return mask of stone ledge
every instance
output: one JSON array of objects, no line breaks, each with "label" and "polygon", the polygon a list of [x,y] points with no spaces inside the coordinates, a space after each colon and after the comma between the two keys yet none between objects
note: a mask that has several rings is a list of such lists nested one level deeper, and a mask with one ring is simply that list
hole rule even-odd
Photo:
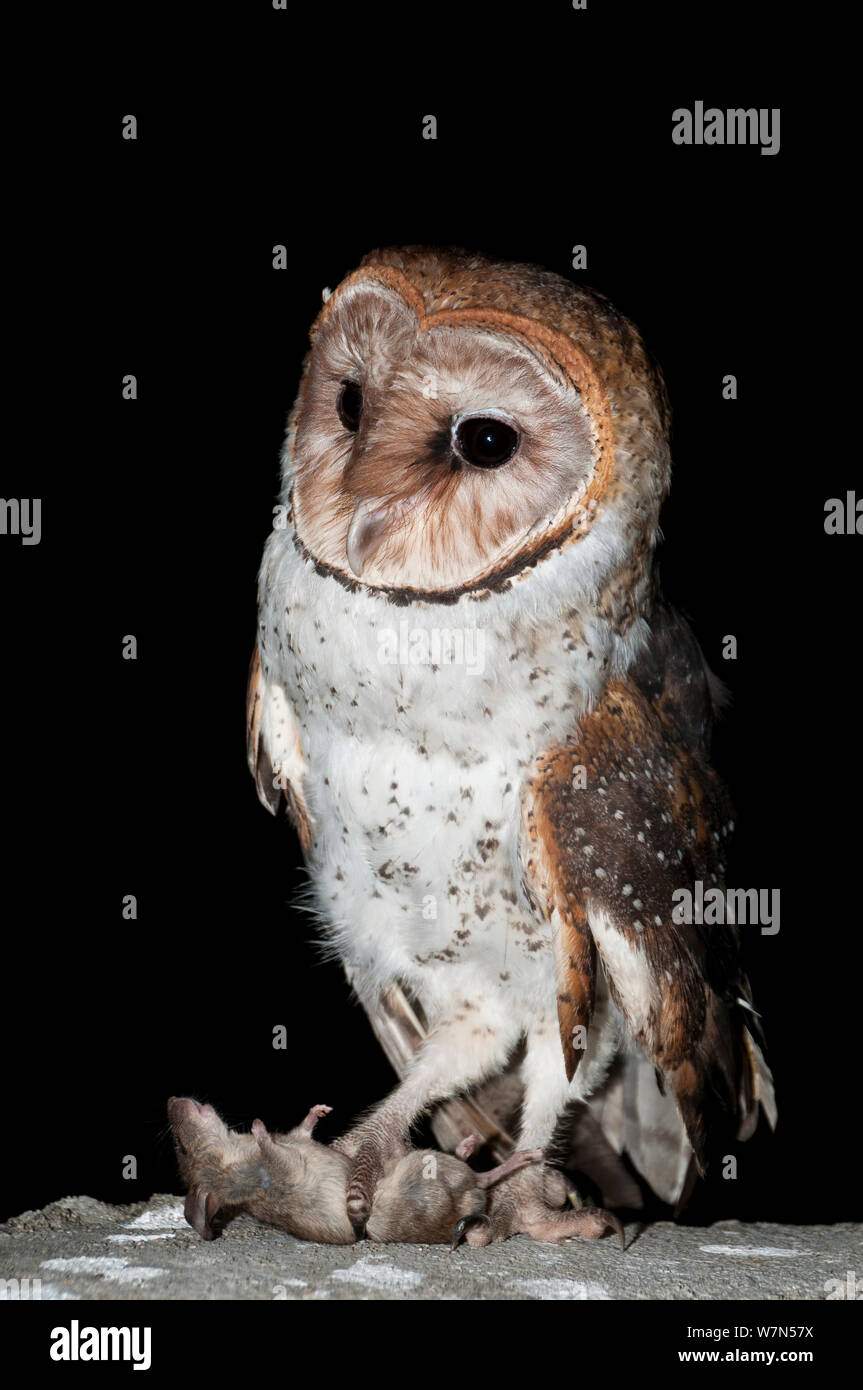
[{"label": "stone ledge", "polygon": [[706,1228],[658,1224],[627,1227],[628,1249],[623,1255],[614,1239],[592,1242],[572,1240],[561,1245],[538,1244],[522,1236],[478,1251],[463,1246],[452,1254],[443,1246],[357,1244],[351,1247],[310,1244],[242,1217],[231,1223],[218,1241],[202,1242],[184,1222],[181,1197],[157,1195],[145,1203],[112,1207],[87,1197],[66,1198],[37,1212],[26,1212],[0,1226],[0,1279],[19,1283],[0,1285],[0,1298],[40,1297],[44,1300],[496,1300],[695,1300],[826,1299],[852,1272],[863,1291],[863,1225],[803,1226],[725,1222]]}]

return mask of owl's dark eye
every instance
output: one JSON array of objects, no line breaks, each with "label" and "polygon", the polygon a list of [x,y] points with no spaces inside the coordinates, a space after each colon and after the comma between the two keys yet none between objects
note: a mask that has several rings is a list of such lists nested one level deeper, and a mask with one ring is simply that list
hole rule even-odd
[{"label": "owl's dark eye", "polygon": [[356,432],[359,427],[363,406],[363,395],[361,387],[356,383],[348,380],[341,383],[341,389],[338,400],[337,409],[339,418],[343,426],[350,432]]},{"label": "owl's dark eye", "polygon": [[516,453],[520,441],[518,431],[505,421],[492,417],[475,417],[463,421],[456,430],[455,439],[456,452],[466,462],[480,468],[490,469],[499,467],[509,461]]}]

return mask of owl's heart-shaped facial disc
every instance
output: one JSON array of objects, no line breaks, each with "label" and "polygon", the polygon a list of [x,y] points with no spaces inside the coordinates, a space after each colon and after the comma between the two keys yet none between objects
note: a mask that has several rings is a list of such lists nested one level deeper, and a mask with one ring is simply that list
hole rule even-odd
[{"label": "owl's heart-shaped facial disc", "polygon": [[423,298],[404,275],[388,280],[360,271],[335,291],[319,318],[293,424],[290,458],[293,474],[293,513],[299,539],[315,560],[373,587],[450,591],[472,583],[546,541],[550,527],[564,535],[579,505],[587,517],[586,501],[607,463],[607,440],[596,420],[603,419],[604,399],[577,350],[555,330],[513,314],[445,307],[428,312]]}]

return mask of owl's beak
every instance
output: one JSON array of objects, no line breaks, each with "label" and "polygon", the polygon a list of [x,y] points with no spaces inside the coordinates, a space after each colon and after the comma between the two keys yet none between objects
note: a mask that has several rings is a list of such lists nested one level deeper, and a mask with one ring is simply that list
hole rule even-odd
[{"label": "owl's beak", "polygon": [[362,500],[356,506],[347,535],[346,548],[348,563],[355,576],[360,579],[364,570],[385,540],[405,524],[416,505],[416,500],[392,500],[384,503],[378,499]]}]

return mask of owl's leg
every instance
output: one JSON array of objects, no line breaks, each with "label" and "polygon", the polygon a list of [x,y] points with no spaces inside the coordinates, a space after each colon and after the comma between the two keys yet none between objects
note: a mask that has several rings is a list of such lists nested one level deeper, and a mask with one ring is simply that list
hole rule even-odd
[{"label": "owl's leg", "polygon": [[348,1215],[356,1228],[362,1228],[370,1213],[374,1191],[385,1163],[396,1153],[403,1151],[412,1124],[431,1106],[477,1084],[502,1069],[519,1038],[518,1023],[502,1009],[490,1004],[480,1007],[468,1001],[462,1004],[451,1018],[442,1020],[433,1027],[413,1060],[406,1076],[372,1115],[333,1145],[354,1160],[347,1192]]},{"label": "owl's leg", "polygon": [[[562,1173],[544,1164],[523,1169],[490,1192],[486,1221],[466,1228],[465,1239],[471,1245],[485,1245],[521,1232],[537,1240],[556,1242],[574,1236],[593,1239],[613,1230],[619,1235],[622,1248],[625,1243],[624,1229],[616,1217],[600,1209],[574,1206],[572,1194]],[[525,1088],[519,1139],[519,1149],[550,1147],[558,1121],[571,1097],[570,1086],[567,1080],[556,1020],[542,1020],[529,1035],[522,1073]]]}]

